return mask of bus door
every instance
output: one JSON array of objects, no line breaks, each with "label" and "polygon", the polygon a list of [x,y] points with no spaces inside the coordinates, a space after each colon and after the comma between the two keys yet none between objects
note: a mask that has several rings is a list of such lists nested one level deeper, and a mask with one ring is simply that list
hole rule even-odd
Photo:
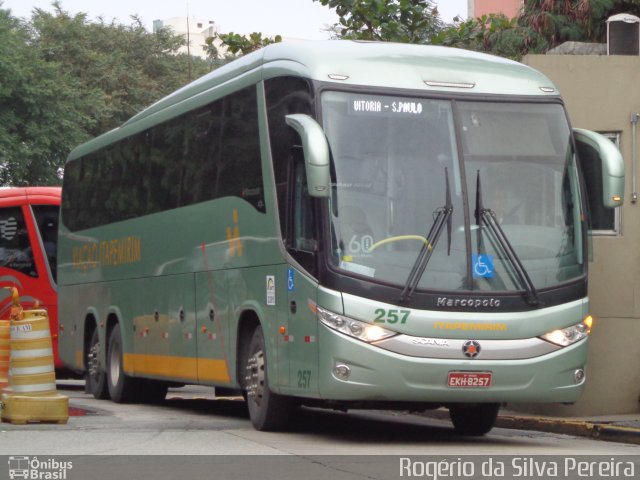
[{"label": "bus door", "polygon": [[[229,359],[231,344],[229,333],[229,294],[232,290],[227,287],[229,280],[229,273],[225,271],[214,271],[208,270],[196,274],[196,329],[198,357],[197,362],[197,374],[199,383],[209,384],[214,383],[231,383],[231,375]],[[205,264],[210,269],[209,261],[213,260],[208,258]],[[203,255],[208,255],[203,246]]]},{"label": "bus door", "polygon": [[59,368],[64,367],[59,357],[58,344],[57,279],[57,241],[58,227],[59,205],[55,204],[34,204],[25,207],[27,214],[30,207],[37,230],[32,230],[36,237],[32,236],[32,247],[36,254],[36,265],[40,274],[39,288],[37,291],[41,307],[47,310],[50,323],[55,366]]},{"label": "bus door", "polygon": [[291,388],[305,394],[318,391],[318,349],[317,338],[318,332],[315,308],[317,300],[318,283],[312,276],[316,271],[318,237],[313,200],[308,193],[305,168],[300,149],[295,148],[291,164],[289,182],[288,251],[304,270],[294,266],[288,266],[286,274],[287,282],[289,354],[289,376]]}]

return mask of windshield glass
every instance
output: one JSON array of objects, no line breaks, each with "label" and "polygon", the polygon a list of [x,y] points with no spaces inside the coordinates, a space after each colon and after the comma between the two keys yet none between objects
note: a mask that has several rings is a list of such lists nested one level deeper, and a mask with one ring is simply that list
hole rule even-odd
[{"label": "windshield glass", "polygon": [[[576,277],[583,273],[579,193],[568,124],[561,105],[507,104],[460,102],[458,106],[460,133],[470,201],[477,209],[478,177],[481,185],[480,194],[484,208],[491,213],[518,257],[536,288],[551,286]],[[513,263],[506,260],[504,250],[488,228],[475,217],[471,228],[473,251],[475,258],[473,275],[476,288],[490,290],[522,288],[522,280],[515,275]]]},{"label": "windshield glass", "polygon": [[[322,94],[323,121],[332,156],[332,194],[330,199],[331,263],[346,273],[364,276],[381,283],[405,287],[425,247],[430,253],[427,266],[420,274],[415,287],[419,290],[523,290],[522,280],[501,244],[475,215],[479,175],[484,208],[492,212],[535,287],[547,287],[580,276],[583,272],[578,188],[567,122],[561,105],[465,102],[431,99],[359,94],[329,91]],[[433,226],[444,219],[446,224],[437,238],[428,238]],[[462,152],[457,151],[456,124]],[[442,217],[444,207],[451,214]],[[466,195],[468,199],[468,211],[464,208]]]}]

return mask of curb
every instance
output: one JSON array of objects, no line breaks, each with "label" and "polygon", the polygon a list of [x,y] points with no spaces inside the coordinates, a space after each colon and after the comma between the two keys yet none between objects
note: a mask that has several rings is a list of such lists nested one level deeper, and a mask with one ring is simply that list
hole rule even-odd
[{"label": "curb", "polygon": [[499,416],[496,422],[496,427],[505,428],[541,431],[551,433],[557,433],[590,438],[605,441],[635,444],[640,444],[640,429],[609,424],[585,421],[576,421],[543,417],[522,417],[507,415],[503,416]]},{"label": "curb", "polygon": [[[594,422],[578,420],[569,420],[562,418],[523,416],[504,414],[497,417],[495,427],[499,428],[528,430],[562,434],[585,437],[597,440],[633,444],[640,444],[640,428],[628,427],[601,422]],[[448,413],[443,410],[434,410],[436,411],[425,412],[421,415],[433,418],[448,419]]]},{"label": "curb", "polygon": [[593,424],[592,433],[591,437],[597,439],[607,441],[634,444],[640,444],[640,429],[615,425],[601,424]]}]

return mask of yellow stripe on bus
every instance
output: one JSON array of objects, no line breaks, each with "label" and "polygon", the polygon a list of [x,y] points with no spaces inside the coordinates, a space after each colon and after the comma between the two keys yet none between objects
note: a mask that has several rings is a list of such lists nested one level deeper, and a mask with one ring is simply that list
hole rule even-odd
[{"label": "yellow stripe on bus", "polygon": [[84,360],[83,351],[81,350],[76,350],[75,355],[75,364],[78,368],[82,368],[84,365]]},{"label": "yellow stripe on bus", "polygon": [[[138,354],[124,354],[124,371],[131,373],[135,372],[136,375],[151,375],[160,377],[186,379],[197,381],[216,381],[226,383],[230,383],[227,362],[221,359],[198,359],[186,357],[167,356]],[[198,376],[198,366],[200,367]]]}]

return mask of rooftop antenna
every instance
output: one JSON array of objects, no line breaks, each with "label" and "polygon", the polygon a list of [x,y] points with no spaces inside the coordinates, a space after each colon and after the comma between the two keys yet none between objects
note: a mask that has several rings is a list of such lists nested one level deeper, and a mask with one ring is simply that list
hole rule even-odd
[{"label": "rooftop antenna", "polygon": [[187,12],[187,43],[188,65],[188,82],[192,82],[192,61],[190,51],[190,36],[189,13],[189,4],[187,0],[186,4]]}]

